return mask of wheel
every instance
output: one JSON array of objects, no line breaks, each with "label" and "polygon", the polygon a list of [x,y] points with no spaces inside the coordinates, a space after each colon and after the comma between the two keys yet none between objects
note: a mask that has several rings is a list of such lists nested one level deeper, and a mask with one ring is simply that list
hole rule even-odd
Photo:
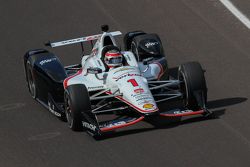
[{"label": "wheel", "polygon": [[37,91],[36,82],[35,80],[32,66],[29,60],[27,60],[26,65],[26,69],[27,83],[30,94],[31,94],[32,98],[35,98],[33,99],[37,98]]},{"label": "wheel", "polygon": [[135,43],[134,38],[131,43],[131,47],[129,48],[131,48],[131,52],[134,54],[137,61],[137,62],[141,61],[140,56],[139,58],[138,48],[136,42]]},{"label": "wheel", "polygon": [[131,45],[132,39],[136,37],[137,36],[147,34],[145,32],[138,30],[139,31],[135,31],[129,32],[125,34],[123,39],[124,43],[124,48],[126,51],[131,50]]},{"label": "wheel", "polygon": [[178,73],[178,78],[181,83],[180,84],[180,91],[183,93],[184,105],[190,109],[195,110],[202,108],[204,108],[207,102],[207,89],[206,82],[203,69],[202,69],[201,65],[197,62],[188,62],[190,63],[183,64],[179,66]]},{"label": "wheel", "polygon": [[82,84],[75,84],[77,85],[72,85],[68,86],[65,92],[65,112],[69,128],[73,130],[74,131],[79,131],[83,130],[82,121],[82,112],[87,112],[91,111],[91,106],[88,92],[86,87]]}]

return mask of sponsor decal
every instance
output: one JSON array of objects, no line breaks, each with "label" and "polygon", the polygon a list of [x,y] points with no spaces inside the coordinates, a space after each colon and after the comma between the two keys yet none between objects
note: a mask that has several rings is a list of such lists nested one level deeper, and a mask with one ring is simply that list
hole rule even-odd
[{"label": "sponsor decal", "polygon": [[81,42],[85,40],[86,38],[87,37],[83,37],[81,38],[73,39],[65,41],[55,42],[57,43],[51,43],[51,46],[54,47],[62,45],[65,45],[75,43]]},{"label": "sponsor decal", "polygon": [[86,39],[86,37],[81,38],[73,39],[69,40],[60,42],[63,44],[67,44],[74,43],[81,42],[81,41]]},{"label": "sponsor decal", "polygon": [[128,74],[128,76],[141,76],[141,74]]},{"label": "sponsor decal", "polygon": [[131,96],[137,99],[139,98],[146,97],[152,97],[148,94],[131,94]]},{"label": "sponsor decal", "polygon": [[111,123],[106,125],[106,127],[112,127],[122,125],[127,123],[124,121],[118,121],[120,122]]},{"label": "sponsor decal", "polygon": [[140,101],[151,101],[154,99],[148,94],[131,94],[131,97],[135,98],[136,101],[142,103],[140,104],[144,104]]},{"label": "sponsor decal", "polygon": [[52,59],[48,59],[40,61],[39,65],[40,64],[41,65],[45,65],[43,64],[49,63],[56,60],[56,58],[50,58]]},{"label": "sponsor decal", "polygon": [[55,111],[55,106],[49,102],[48,103],[49,111],[53,114],[59,117],[61,117],[61,114]]},{"label": "sponsor decal", "polygon": [[133,74],[125,73],[127,74],[122,74],[122,75],[116,78],[117,77],[113,77],[113,80],[114,78],[116,82],[117,81],[126,77],[131,76],[141,76],[141,74]]},{"label": "sponsor decal", "polygon": [[147,103],[148,104],[144,104],[143,107],[145,109],[151,109],[155,106],[153,104]]},{"label": "sponsor decal", "polygon": [[138,105],[142,105],[143,104],[153,102],[149,100],[145,100],[140,102],[139,101]]},{"label": "sponsor decal", "polygon": [[85,40],[89,40],[87,41],[92,40],[93,40],[97,39],[100,35],[94,35],[89,37]]},{"label": "sponsor decal", "polygon": [[89,90],[94,89],[101,89],[105,87],[103,86],[97,86],[95,87],[88,87]]},{"label": "sponsor decal", "polygon": [[83,127],[87,128],[93,131],[97,130],[96,129],[96,126],[91,124],[87,122],[82,121],[82,123]]},{"label": "sponsor decal", "polygon": [[148,48],[151,46],[157,45],[159,43],[157,42],[148,42],[144,45]]},{"label": "sponsor decal", "polygon": [[177,111],[174,111],[174,114],[180,114],[194,112],[191,110],[181,110]]},{"label": "sponsor decal", "polygon": [[144,93],[144,89],[140,88],[136,89],[133,91],[137,94],[141,94]]},{"label": "sponsor decal", "polygon": [[123,74],[117,77],[113,77],[113,80],[114,78],[116,82],[117,81],[128,76],[126,75],[129,73],[124,73],[126,74]]},{"label": "sponsor decal", "polygon": [[133,68],[129,67],[131,68],[127,67],[125,67],[120,69],[119,69],[113,73],[115,74],[122,71],[133,70],[135,69]]},{"label": "sponsor decal", "polygon": [[138,101],[136,102],[143,100],[152,100],[152,98],[150,97],[143,97],[135,100]]}]

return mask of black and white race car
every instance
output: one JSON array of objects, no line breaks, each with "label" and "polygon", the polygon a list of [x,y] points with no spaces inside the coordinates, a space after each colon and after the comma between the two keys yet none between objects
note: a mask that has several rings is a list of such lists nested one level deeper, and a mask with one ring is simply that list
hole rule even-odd
[{"label": "black and white race car", "polygon": [[[129,32],[124,37],[124,43],[125,49],[121,52],[124,57],[124,65],[116,68],[110,69],[105,65],[104,56],[109,50],[118,49],[114,36],[121,35],[121,31],[108,32],[108,26],[102,26],[102,34],[95,35],[57,42],[50,42],[45,45],[52,48],[67,45],[80,43],[83,50],[83,43],[89,41],[92,46],[92,50],[90,54],[82,56],[81,63],[64,67],[60,62],[57,56],[47,50],[41,49],[32,50],[27,52],[24,57],[24,62],[27,84],[31,96],[48,109],[52,113],[61,119],[67,121],[70,128],[75,131],[84,129],[94,136],[99,136],[109,131],[132,125],[146,119],[154,117],[179,117],[199,114],[206,115],[212,114],[206,109],[207,97],[207,89],[204,75],[204,71],[198,62],[191,62],[180,65],[178,71],[178,78],[174,79],[168,75],[168,70],[167,61],[165,56],[160,38],[155,34],[150,34],[140,31]],[[158,103],[167,103],[174,100],[183,100],[182,105],[165,111],[158,110]],[[112,115],[112,119],[107,119],[105,115]]]}]

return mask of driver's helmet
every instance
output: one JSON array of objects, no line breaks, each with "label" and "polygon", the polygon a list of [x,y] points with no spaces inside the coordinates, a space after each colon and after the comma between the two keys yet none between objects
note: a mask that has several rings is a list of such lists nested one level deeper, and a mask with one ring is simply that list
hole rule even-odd
[{"label": "driver's helmet", "polygon": [[123,55],[117,50],[111,50],[107,52],[106,52],[104,60],[108,67],[110,68],[119,67],[123,65]]}]

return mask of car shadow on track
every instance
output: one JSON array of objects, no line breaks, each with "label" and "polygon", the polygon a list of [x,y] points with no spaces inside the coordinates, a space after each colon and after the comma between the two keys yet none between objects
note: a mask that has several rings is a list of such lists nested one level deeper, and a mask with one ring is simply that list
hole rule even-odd
[{"label": "car shadow on track", "polygon": [[207,105],[209,110],[211,110],[214,114],[214,116],[212,117],[194,116],[186,118],[182,120],[181,117],[157,117],[150,119],[144,121],[154,126],[151,128],[144,128],[136,129],[124,130],[120,130],[115,132],[111,132],[106,134],[100,138],[96,139],[99,140],[104,140],[112,138],[120,137],[128,135],[146,132],[158,129],[167,129],[176,127],[182,125],[204,121],[206,121],[212,119],[220,119],[221,116],[225,114],[226,110],[226,108],[225,107],[242,103],[248,100],[247,98],[241,97],[236,97],[232,98],[228,98],[209,101]]},{"label": "car shadow on track", "polygon": [[229,98],[221,99],[210,101],[209,101],[207,105],[208,107],[208,109],[213,109],[225,107],[241,103],[246,101],[249,99],[242,97],[236,97],[232,98]]}]

